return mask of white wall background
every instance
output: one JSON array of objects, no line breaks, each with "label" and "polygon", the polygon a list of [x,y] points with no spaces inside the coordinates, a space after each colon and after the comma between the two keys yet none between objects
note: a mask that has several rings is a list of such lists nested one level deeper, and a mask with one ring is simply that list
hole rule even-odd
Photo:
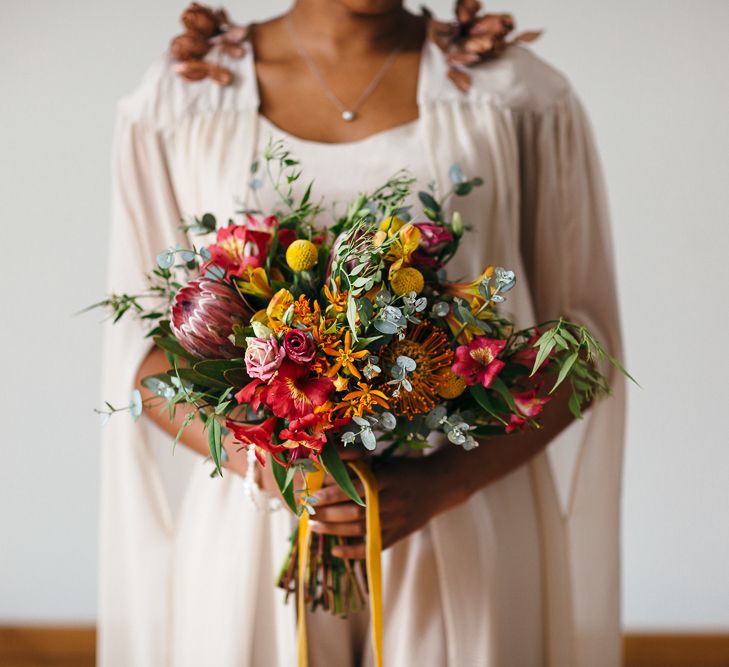
[{"label": "white wall background", "polygon": [[[728,312],[727,307],[729,232],[729,40],[729,2],[722,0],[567,1],[503,0],[488,8],[513,12],[522,27],[548,29],[534,49],[569,75],[592,115],[604,161],[611,198],[629,369],[643,382],[643,390],[631,389],[624,497],[624,617],[626,628],[729,628],[729,438],[724,420],[729,402]],[[100,331],[94,315],[72,319],[71,313],[102,296],[107,231],[109,146],[116,98],[131,89],[178,28],[177,16],[185,1],[38,0],[23,2],[3,0],[0,27],[0,196],[3,247],[0,385],[3,432],[0,465],[0,622],[89,622],[95,617],[98,423],[92,409],[99,401]],[[229,2],[232,16],[243,23],[286,8],[287,1]],[[450,2],[439,0],[431,5],[441,16],[449,14]]]}]

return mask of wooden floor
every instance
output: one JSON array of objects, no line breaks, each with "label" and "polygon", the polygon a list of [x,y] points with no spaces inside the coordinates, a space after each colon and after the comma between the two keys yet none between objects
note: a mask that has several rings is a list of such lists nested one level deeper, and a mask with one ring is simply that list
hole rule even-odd
[{"label": "wooden floor", "polygon": [[[24,626],[12,627],[0,627],[0,667],[92,667],[95,663],[95,629],[91,627],[39,627]],[[625,639],[625,667],[729,667],[729,634],[628,634]]]}]

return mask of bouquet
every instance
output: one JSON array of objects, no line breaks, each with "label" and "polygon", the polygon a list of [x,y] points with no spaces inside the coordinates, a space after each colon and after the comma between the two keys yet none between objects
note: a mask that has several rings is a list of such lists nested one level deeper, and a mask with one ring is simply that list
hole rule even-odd
[{"label": "bouquet", "polygon": [[[345,448],[363,448],[370,466],[380,464],[389,457],[433,446],[433,433],[439,433],[445,446],[477,448],[479,439],[538,426],[554,389],[566,381],[570,387],[569,407],[576,417],[593,398],[610,390],[595,361],[606,360],[625,372],[584,326],[559,319],[518,330],[502,312],[502,306],[517,277],[507,267],[489,266],[468,280],[451,282],[445,270],[469,227],[457,212],[447,214],[446,201],[467,195],[483,181],[465,176],[457,165],[450,169],[451,190],[439,197],[433,189],[417,192],[418,208],[408,204],[414,192],[414,179],[401,170],[375,191],[358,196],[329,229],[321,225],[324,205],[314,201],[311,183],[299,199],[293,189],[303,172],[300,165],[281,142],[269,144],[262,163],[251,166],[253,194],[267,183],[279,194],[280,206],[270,212],[243,206],[237,218],[220,227],[211,213],[182,222],[188,234],[216,235],[212,242],[162,250],[149,276],[147,293],[112,295],[98,305],[111,310],[115,320],[130,313],[149,321],[149,337],[167,354],[170,370],[142,381],[171,415],[182,405],[187,410],[181,433],[196,418],[205,424],[215,474],[223,474],[223,438],[231,437],[249,452],[251,465],[270,466],[286,505],[301,519],[277,583],[288,591],[299,591],[299,603],[343,615],[364,605],[370,580],[362,564],[332,557],[331,546],[349,538],[311,535],[306,530],[308,516],[317,513],[313,491],[326,470],[354,502],[364,504],[339,453]],[[145,407],[136,389],[128,408],[136,419]],[[376,494],[370,479],[367,505],[376,505]],[[354,471],[367,477],[365,466],[360,462]],[[107,403],[105,417],[119,410]],[[378,534],[367,537],[377,547]]]}]

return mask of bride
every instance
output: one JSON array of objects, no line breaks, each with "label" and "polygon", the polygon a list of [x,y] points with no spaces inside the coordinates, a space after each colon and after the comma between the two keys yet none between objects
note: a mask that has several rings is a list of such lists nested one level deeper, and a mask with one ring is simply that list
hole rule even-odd
[{"label": "bride", "polygon": [[[512,315],[522,327],[561,315],[588,326],[614,355],[620,356],[620,333],[608,217],[598,158],[584,111],[566,79],[522,45],[510,42],[511,19],[504,15],[476,19],[477,0],[459,1],[455,25],[408,13],[400,0],[297,0],[286,15],[242,29],[224,15],[194,4],[183,15],[186,31],[119,106],[114,151],[110,288],[115,292],[137,293],[158,251],[175,244],[190,245],[178,225],[184,216],[210,211],[225,221],[251,192],[250,166],[271,138],[284,140],[329,203],[345,202],[405,166],[422,184],[433,183],[444,192],[453,163],[486,183],[458,205],[474,230],[449,268],[452,276],[478,275],[485,264],[508,266],[517,273]],[[392,667],[619,666],[619,510],[624,388],[613,373],[614,396],[594,405],[574,424],[563,394],[557,393],[542,429],[485,440],[472,452],[446,446],[423,458],[397,458],[378,473],[384,546],[384,663]],[[229,475],[210,480],[205,436],[189,428],[173,457],[172,442],[184,414],[172,422],[153,409],[137,422],[116,418],[105,428],[103,449],[99,663],[102,667],[281,666],[295,664],[295,610],[272,585],[290,536],[291,518],[284,510],[266,512],[261,501],[274,487],[266,471],[260,475],[259,503],[250,503],[244,481],[246,454],[227,442]],[[129,318],[107,330],[104,397],[123,399],[140,377],[167,369],[163,353],[151,349],[142,324]],[[316,612],[308,618],[310,665],[371,665],[366,613],[343,619]],[[322,489],[313,530],[339,535],[362,535],[364,515],[332,486]],[[355,543],[338,555],[360,558],[364,547]],[[258,190],[262,208],[273,206],[273,196]]]}]

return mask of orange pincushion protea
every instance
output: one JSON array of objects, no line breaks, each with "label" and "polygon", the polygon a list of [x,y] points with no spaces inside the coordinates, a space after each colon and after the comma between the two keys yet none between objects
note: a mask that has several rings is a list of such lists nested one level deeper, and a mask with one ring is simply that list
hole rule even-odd
[{"label": "orange pincushion protea", "polygon": [[394,341],[382,349],[382,358],[386,363],[395,364],[398,356],[407,356],[414,360],[417,365],[414,371],[410,372],[407,377],[412,385],[412,391],[401,390],[398,396],[393,395],[390,400],[391,406],[396,412],[407,416],[430,412],[435,405],[434,397],[438,395],[438,389],[443,381],[442,370],[452,365],[454,352],[449,345],[447,336],[444,331],[425,324],[421,324],[409,331],[404,339]]}]

